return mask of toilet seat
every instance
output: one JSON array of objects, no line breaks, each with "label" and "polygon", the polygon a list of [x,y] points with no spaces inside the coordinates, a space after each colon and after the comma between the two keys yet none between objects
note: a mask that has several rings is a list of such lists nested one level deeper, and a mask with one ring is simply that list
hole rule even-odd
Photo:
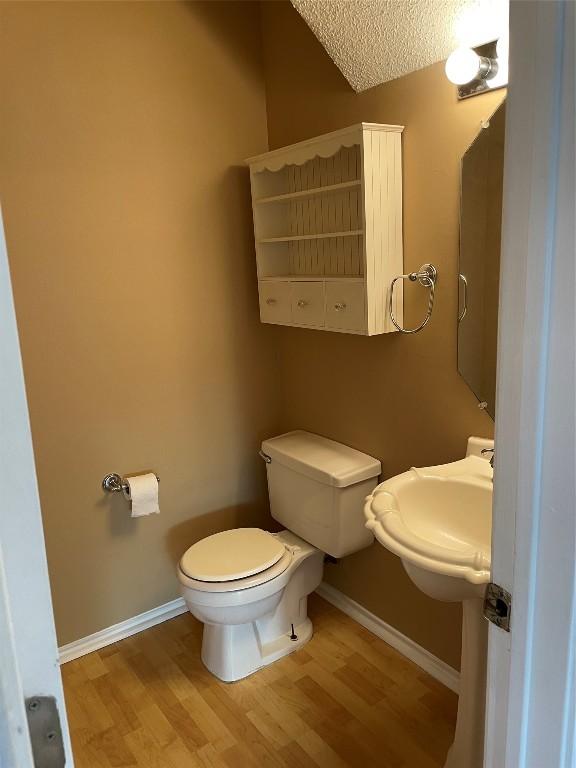
[{"label": "toilet seat", "polygon": [[262,585],[275,579],[283,574],[288,568],[293,560],[293,552],[287,549],[279,562],[273,566],[257,574],[247,577],[226,582],[209,582],[197,580],[186,575],[180,566],[179,571],[179,578],[182,585],[198,592],[209,593],[225,593],[238,592]]},{"label": "toilet seat", "polygon": [[181,576],[190,587],[207,592],[224,592],[240,590],[267,582],[284,572],[292,560],[292,552],[275,535],[256,528],[245,528],[225,531],[208,537],[196,543],[186,551],[180,562]]}]

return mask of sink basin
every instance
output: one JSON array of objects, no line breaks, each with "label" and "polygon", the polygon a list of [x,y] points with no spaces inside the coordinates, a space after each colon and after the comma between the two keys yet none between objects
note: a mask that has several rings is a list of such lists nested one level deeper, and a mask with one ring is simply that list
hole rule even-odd
[{"label": "sink basin", "polygon": [[[405,565],[420,567],[436,574],[460,579],[472,585],[485,585],[490,579],[492,504],[492,470],[488,460],[472,453],[460,461],[428,468],[414,468],[379,485],[368,499],[365,509],[366,524],[380,543],[403,559]],[[472,593],[462,585],[462,598],[432,594],[436,599],[459,600]]]},{"label": "sink basin", "polygon": [[482,449],[493,448],[493,441],[470,437],[466,458],[448,464],[423,468],[413,468],[378,485],[366,501],[365,509],[366,525],[382,545],[401,558],[406,572],[416,585],[432,598],[444,601],[460,601],[463,605],[462,653],[458,715],[454,742],[447,757],[445,768],[482,768],[486,674],[487,624],[482,617],[482,602],[486,584],[490,581],[493,471],[488,460],[481,453]]}]

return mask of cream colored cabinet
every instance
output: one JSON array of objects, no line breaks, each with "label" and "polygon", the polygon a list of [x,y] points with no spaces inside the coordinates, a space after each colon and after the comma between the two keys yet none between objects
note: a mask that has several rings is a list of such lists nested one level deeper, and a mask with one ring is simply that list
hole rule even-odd
[{"label": "cream colored cabinet", "polygon": [[[401,126],[362,123],[358,125],[263,154],[249,159],[260,300],[261,322],[290,325],[369,335],[395,331],[387,311],[391,279],[403,272],[402,225]],[[395,296],[395,315],[402,319],[401,290]]]}]

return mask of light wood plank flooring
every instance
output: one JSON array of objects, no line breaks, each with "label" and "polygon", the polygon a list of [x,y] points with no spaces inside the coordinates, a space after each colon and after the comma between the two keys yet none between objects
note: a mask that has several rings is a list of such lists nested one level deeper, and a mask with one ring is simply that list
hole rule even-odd
[{"label": "light wood plank flooring", "polygon": [[310,614],[316,630],[313,638],[303,649],[235,684],[222,684],[207,672],[200,662],[201,626],[189,613],[67,664],[62,669],[76,768],[120,768],[131,766],[150,768],[339,768],[350,766],[388,768],[441,768],[453,736],[457,697],[383,642],[314,594],[310,600]]}]

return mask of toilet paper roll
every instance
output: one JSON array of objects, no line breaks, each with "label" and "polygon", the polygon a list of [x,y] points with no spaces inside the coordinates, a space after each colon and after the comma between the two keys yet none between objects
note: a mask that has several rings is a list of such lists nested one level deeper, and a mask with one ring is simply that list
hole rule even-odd
[{"label": "toilet paper roll", "polygon": [[125,478],[129,490],[123,490],[124,494],[131,502],[131,517],[136,517],[145,516],[159,513],[159,486],[157,476],[153,473],[142,474]]}]

